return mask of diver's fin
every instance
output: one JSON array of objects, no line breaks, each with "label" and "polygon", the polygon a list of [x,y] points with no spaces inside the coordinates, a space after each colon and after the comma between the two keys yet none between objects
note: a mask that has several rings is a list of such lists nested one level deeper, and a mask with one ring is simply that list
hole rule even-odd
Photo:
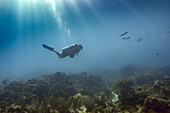
[{"label": "diver's fin", "polygon": [[47,49],[51,51],[55,51],[54,48],[51,47],[44,44],[42,46]]}]

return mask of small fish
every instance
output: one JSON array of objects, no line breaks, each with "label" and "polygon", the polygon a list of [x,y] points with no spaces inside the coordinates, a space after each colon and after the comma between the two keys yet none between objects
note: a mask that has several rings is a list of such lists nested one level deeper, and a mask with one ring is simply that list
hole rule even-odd
[{"label": "small fish", "polygon": [[123,36],[127,34],[128,34],[128,32],[125,32],[119,36]]},{"label": "small fish", "polygon": [[127,39],[126,38],[126,37],[122,39],[123,40]]},{"label": "small fish", "polygon": [[156,55],[161,55],[163,53],[161,52],[157,52]]},{"label": "small fish", "polygon": [[161,53],[156,53],[156,55],[159,55]]},{"label": "small fish", "polygon": [[143,39],[137,39],[137,41],[141,41]]},{"label": "small fish", "polygon": [[125,39],[130,39],[132,37],[128,37]]},{"label": "small fish", "polygon": [[156,55],[161,55],[163,53],[161,52],[157,52]]}]

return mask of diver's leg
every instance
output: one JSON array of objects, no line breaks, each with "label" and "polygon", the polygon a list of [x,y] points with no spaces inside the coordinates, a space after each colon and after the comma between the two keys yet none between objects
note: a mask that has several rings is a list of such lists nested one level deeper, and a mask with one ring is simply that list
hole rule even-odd
[{"label": "diver's leg", "polygon": [[59,51],[54,50],[54,51],[58,56],[59,58],[63,58],[62,53],[57,52]]},{"label": "diver's leg", "polygon": [[64,52],[60,53],[60,58],[63,58],[69,56],[69,52],[67,51],[62,51]]}]

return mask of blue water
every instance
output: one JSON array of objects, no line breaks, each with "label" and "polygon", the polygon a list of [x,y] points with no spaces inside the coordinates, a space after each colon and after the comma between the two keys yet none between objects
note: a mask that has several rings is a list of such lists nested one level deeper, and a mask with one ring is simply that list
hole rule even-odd
[{"label": "blue water", "polygon": [[[28,75],[50,73],[58,71],[71,73],[75,73],[85,71],[95,71],[107,69],[116,69],[128,64],[151,67],[158,67],[170,64],[170,21],[170,0],[0,0],[0,77],[4,78],[10,76],[14,77]],[[83,45],[83,51],[80,51],[79,55],[72,59],[68,57],[61,59],[54,53],[47,50],[42,47],[43,42],[44,43],[53,47],[60,52],[64,47],[74,43]],[[119,36],[128,30],[128,33],[122,37]],[[129,39],[122,40],[127,37],[132,37]],[[136,41],[139,39],[143,39],[140,41]]]}]

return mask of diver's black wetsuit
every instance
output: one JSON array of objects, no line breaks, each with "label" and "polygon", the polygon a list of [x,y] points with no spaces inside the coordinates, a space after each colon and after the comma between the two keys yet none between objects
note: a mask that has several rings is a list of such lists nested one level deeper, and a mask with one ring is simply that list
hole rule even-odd
[{"label": "diver's black wetsuit", "polygon": [[70,58],[74,58],[75,55],[78,55],[79,51],[82,50],[83,46],[80,44],[81,45],[74,44],[64,48],[63,49],[62,53],[59,52],[55,50],[55,49],[44,44],[43,43],[43,47],[51,51],[55,52],[58,56],[59,58],[63,58],[67,56],[70,56]]}]

